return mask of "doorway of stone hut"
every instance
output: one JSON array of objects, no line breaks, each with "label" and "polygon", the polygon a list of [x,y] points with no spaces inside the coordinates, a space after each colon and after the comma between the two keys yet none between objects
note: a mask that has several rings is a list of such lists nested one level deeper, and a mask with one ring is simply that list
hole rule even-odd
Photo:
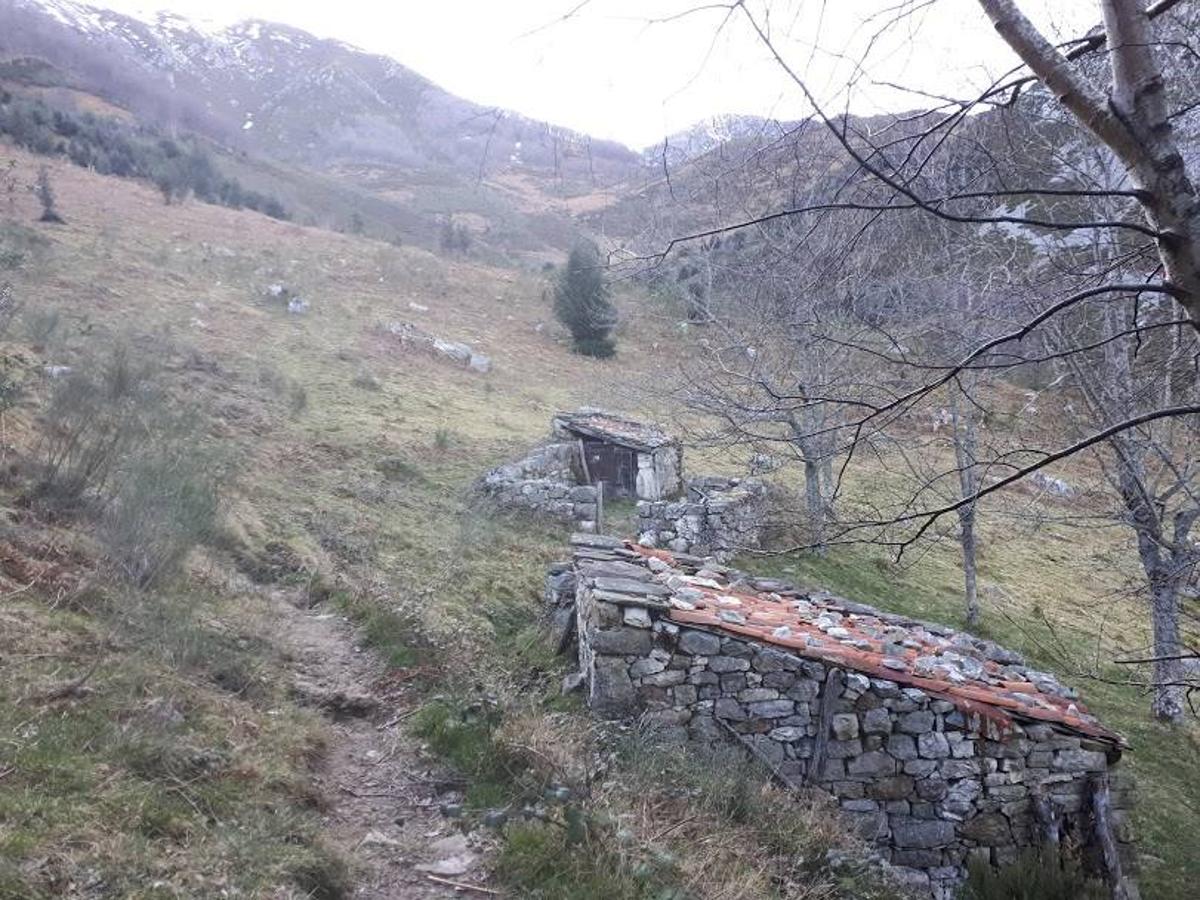
[{"label": "doorway of stone hut", "polygon": [[584,457],[587,463],[587,474],[591,483],[602,482],[605,499],[636,498],[637,461],[635,450],[615,444],[586,438],[582,441]]}]

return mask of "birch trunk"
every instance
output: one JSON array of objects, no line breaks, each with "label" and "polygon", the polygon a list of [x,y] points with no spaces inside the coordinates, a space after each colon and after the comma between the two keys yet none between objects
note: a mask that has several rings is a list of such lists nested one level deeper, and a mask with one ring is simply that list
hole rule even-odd
[{"label": "birch trunk", "polygon": [[[960,400],[956,392],[951,403],[952,426],[956,463],[960,485],[960,497],[965,498],[974,496],[978,490],[978,477],[975,469],[977,441],[976,423],[970,411],[963,413]],[[958,508],[959,530],[959,541],[963,559],[965,614],[967,625],[973,628],[979,624],[979,610],[977,592],[977,551],[975,525],[977,507],[972,503]]]},{"label": "birch trunk", "polygon": [[1168,113],[1162,69],[1155,56],[1155,46],[1143,0],[1100,0],[1113,77],[1107,95],[1085,80],[1019,9],[1014,0],[978,0],[998,32],[1034,74],[1074,116],[1120,159],[1141,194],[1138,199],[1146,219],[1159,233],[1156,246],[1168,281],[1177,289],[1175,297],[1188,312],[1194,328],[1200,332],[1200,199],[1176,142]]}]

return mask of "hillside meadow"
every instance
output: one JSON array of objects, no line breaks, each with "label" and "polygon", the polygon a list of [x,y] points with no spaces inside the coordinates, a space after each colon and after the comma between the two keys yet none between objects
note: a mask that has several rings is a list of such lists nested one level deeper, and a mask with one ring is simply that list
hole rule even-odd
[{"label": "hillside meadow", "polygon": [[[399,673],[412,672],[410,734],[466,777],[468,810],[494,809],[547,784],[570,784],[598,834],[620,835],[572,846],[552,826],[522,825],[493,838],[491,888],[513,897],[887,897],[870,874],[830,864],[828,852],[848,839],[816,809],[722,772],[744,767],[730,760],[698,769],[594,723],[576,699],[558,696],[563,668],[538,629],[543,568],[563,554],[566,534],[487,508],[469,492],[475,478],[544,436],[552,412],[589,403],[695,428],[665,390],[697,344],[662,303],[622,284],[616,296],[624,319],[617,360],[602,363],[572,355],[550,312],[546,276],[190,202],[167,206],[153,188],[51,161],[49,166],[65,225],[38,225],[33,197],[19,191],[3,213],[3,240],[19,252],[7,272],[23,310],[4,338],[4,356],[24,387],[21,401],[6,413],[0,659],[0,897],[89,896],[87,884],[106,884],[125,897],[208,897],[218,882],[235,897],[346,897],[355,862],[324,839],[312,781],[330,737],[323,718],[295,703],[264,595],[245,584],[284,587],[356,622],[363,642]],[[1111,660],[1114,650],[1144,644],[1145,618],[1138,596],[1123,590],[1137,575],[1129,537],[1117,527],[1077,527],[1066,510],[1017,491],[984,511],[981,541],[984,630],[1077,686],[1098,714],[1131,740],[1126,762],[1139,781],[1144,898],[1185,898],[1200,875],[1193,837],[1200,823],[1200,734],[1152,724],[1146,697]],[[231,458],[219,540],[193,553],[181,582],[142,593],[112,586],[84,520],[41,516],[22,500],[39,452],[39,419],[54,385],[45,367],[94,365],[116,340],[155,360],[165,389],[212,417],[207,436]],[[877,547],[836,547],[828,555],[743,558],[739,563],[887,608],[961,625],[955,547],[947,541],[922,548],[897,566]],[[387,327],[400,321],[490,356],[491,372],[475,373],[401,342]],[[42,160],[0,145],[21,184],[31,183]],[[153,729],[155,704],[168,695],[184,719],[160,734]],[[85,685],[51,703],[44,694],[97,659]],[[453,725],[480,702],[498,711],[485,729]],[[733,467],[737,462],[709,450],[688,455],[689,469]],[[848,485],[850,493],[884,489],[887,475],[867,469]],[[308,302],[307,312],[293,315],[268,289],[277,284]],[[1083,461],[1070,477],[1092,478]]]}]

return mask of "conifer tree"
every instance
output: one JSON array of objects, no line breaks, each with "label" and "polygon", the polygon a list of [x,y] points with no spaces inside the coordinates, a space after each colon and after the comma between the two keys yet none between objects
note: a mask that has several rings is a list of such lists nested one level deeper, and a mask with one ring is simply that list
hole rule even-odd
[{"label": "conifer tree", "polygon": [[609,297],[600,263],[598,250],[593,246],[580,246],[573,250],[555,288],[554,307],[556,316],[571,332],[575,351],[584,355],[607,359],[615,354],[615,343],[611,334],[617,322],[615,309]]}]

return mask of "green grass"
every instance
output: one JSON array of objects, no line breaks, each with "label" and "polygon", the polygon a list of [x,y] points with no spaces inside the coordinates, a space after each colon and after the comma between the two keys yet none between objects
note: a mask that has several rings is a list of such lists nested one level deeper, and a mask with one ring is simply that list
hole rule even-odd
[{"label": "green grass", "polygon": [[686,895],[678,886],[671,859],[664,856],[646,859],[639,854],[624,854],[611,836],[585,840],[582,844],[570,845],[564,830],[553,825],[523,824],[509,828],[497,862],[497,873],[516,895],[531,900],[591,900],[596,897],[611,900],[682,900]]},{"label": "green grass", "polygon": [[[1004,603],[985,606],[983,622],[976,632],[1022,652],[1030,664],[1058,674],[1068,683],[1078,687],[1091,710],[1129,741],[1131,748],[1122,759],[1121,768],[1134,775],[1139,791],[1133,823],[1141,854],[1140,887],[1146,900],[1171,900],[1188,896],[1200,876],[1200,860],[1192,838],[1200,811],[1200,736],[1193,724],[1174,729],[1155,722],[1149,715],[1149,698],[1143,690],[1127,683],[1131,673],[1103,657],[1098,669],[1091,665],[1096,651],[1094,630],[1078,623],[1070,607],[1082,587],[1069,571],[1041,591],[1061,590],[1066,602],[1030,601],[1020,593],[1021,576],[1045,578],[1045,569],[992,565],[992,573],[1007,573],[1011,581]],[[877,547],[835,547],[824,558],[805,553],[781,558],[752,558],[738,561],[746,568],[783,577],[806,586],[823,587],[849,598],[915,617],[966,627],[955,560],[951,552],[931,554],[912,566],[897,568]]]},{"label": "green grass", "polygon": [[[78,613],[47,613],[34,603],[6,604],[5,643],[14,642],[28,658],[19,668],[9,667],[0,697],[0,770],[7,773],[0,791],[0,899],[58,895],[61,881],[93,880],[117,897],[210,897],[225,889],[251,894],[287,885],[332,899],[342,896],[333,886],[346,883],[345,864],[322,844],[308,784],[307,761],[316,751],[317,731],[307,714],[287,709],[280,686],[262,681],[257,692],[232,691],[220,683],[234,653],[246,672],[259,648],[245,637],[238,642],[187,616],[169,628],[162,613],[152,617],[127,613],[100,621]],[[97,652],[103,658],[76,698],[37,700],[50,687],[88,669]],[[112,639],[103,622],[119,623],[121,639],[135,645],[116,655],[104,646]],[[206,603],[193,595],[192,606]]]}]

